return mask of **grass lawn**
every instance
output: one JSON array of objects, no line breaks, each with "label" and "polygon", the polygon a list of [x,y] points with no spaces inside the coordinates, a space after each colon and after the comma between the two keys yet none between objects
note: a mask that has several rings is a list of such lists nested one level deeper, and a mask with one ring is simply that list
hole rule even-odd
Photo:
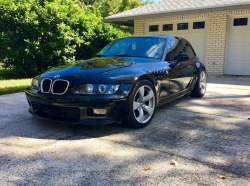
[{"label": "grass lawn", "polygon": [[22,91],[29,87],[31,84],[31,79],[15,79],[1,80],[0,78],[0,95],[14,93]]},{"label": "grass lawn", "polygon": [[31,84],[31,79],[18,79],[14,77],[11,74],[9,70],[2,69],[1,66],[1,62],[0,64],[0,95],[14,93],[22,91],[29,87]]}]

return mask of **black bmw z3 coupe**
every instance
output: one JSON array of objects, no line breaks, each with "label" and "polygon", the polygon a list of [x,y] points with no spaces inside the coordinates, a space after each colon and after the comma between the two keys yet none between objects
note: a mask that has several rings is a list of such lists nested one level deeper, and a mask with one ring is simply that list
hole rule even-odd
[{"label": "black bmw z3 coupe", "polygon": [[171,36],[143,36],[141,37],[133,37],[123,38],[115,40],[108,45],[93,59],[76,61],[69,66],[64,65],[53,69],[39,76],[35,77],[32,81],[31,87],[26,90],[26,96],[30,107],[29,112],[35,116],[60,121],[95,125],[97,124],[121,123],[136,128],[146,127],[151,121],[154,115],[156,107],[167,103],[182,96],[187,95],[194,97],[203,97],[206,91],[206,70],[190,43],[183,38]]}]

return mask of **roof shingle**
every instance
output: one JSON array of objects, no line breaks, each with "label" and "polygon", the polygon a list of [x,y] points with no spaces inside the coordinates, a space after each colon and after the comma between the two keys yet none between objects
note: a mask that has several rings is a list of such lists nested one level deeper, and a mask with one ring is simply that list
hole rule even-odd
[{"label": "roof shingle", "polygon": [[163,13],[179,12],[186,11],[212,8],[227,7],[239,5],[248,5],[250,4],[250,0],[165,0],[158,2],[147,5],[130,10],[110,16],[105,18],[105,20],[110,20],[120,18],[126,18],[140,16],[147,15],[151,15]]}]

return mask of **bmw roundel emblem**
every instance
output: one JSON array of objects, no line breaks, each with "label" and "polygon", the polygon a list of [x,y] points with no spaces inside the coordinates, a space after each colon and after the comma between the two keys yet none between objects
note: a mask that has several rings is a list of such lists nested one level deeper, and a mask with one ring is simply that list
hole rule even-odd
[{"label": "bmw roundel emblem", "polygon": [[54,75],[54,79],[56,79],[60,78],[60,75],[56,75],[55,77]]}]

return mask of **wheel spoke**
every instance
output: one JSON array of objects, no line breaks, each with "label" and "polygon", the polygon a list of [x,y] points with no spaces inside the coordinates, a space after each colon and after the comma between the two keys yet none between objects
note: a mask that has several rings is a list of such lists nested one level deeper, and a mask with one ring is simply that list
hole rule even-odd
[{"label": "wheel spoke", "polygon": [[135,102],[134,100],[133,105],[133,110],[137,110],[140,106],[140,103],[139,102]]},{"label": "wheel spoke", "polygon": [[144,113],[142,108],[140,108],[138,109],[139,113],[139,117],[138,115],[137,120],[141,123],[143,123],[144,119]]},{"label": "wheel spoke", "polygon": [[144,86],[142,86],[139,88],[140,100],[143,100],[144,94],[144,90],[145,92]]},{"label": "wheel spoke", "polygon": [[151,116],[153,113],[154,109],[150,107],[145,105],[143,108],[143,110],[144,110]]},{"label": "wheel spoke", "polygon": [[200,86],[203,88],[205,88],[205,83],[201,82],[200,81]]},{"label": "wheel spoke", "polygon": [[205,73],[203,72],[202,71],[200,81],[203,81],[205,78]]},{"label": "wheel spoke", "polygon": [[148,96],[147,94],[144,98],[143,96],[143,101],[145,102],[149,100],[153,97],[154,97],[154,95],[153,91],[149,91]]}]

